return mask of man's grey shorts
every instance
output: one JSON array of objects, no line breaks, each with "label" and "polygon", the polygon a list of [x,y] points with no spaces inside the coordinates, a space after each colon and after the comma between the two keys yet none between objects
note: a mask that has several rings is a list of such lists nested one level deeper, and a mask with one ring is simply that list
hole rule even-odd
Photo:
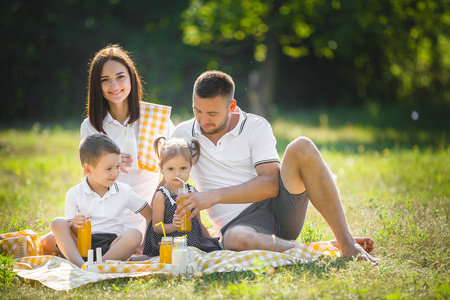
[{"label": "man's grey shorts", "polygon": [[[269,234],[274,234],[278,237],[288,240],[295,240],[299,235],[305,220],[308,203],[308,197],[306,191],[300,194],[290,194],[286,189],[280,177],[280,190],[278,196],[258,202],[253,203],[232,220],[221,229],[222,236],[225,237],[226,231],[235,226],[245,226],[253,228],[260,233]],[[224,238],[221,242],[224,243]]]}]

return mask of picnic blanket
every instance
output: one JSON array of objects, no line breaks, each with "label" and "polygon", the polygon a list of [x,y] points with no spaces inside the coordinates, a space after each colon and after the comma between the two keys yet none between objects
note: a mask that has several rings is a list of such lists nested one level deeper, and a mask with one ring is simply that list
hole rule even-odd
[{"label": "picnic blanket", "polygon": [[39,255],[16,258],[14,269],[18,276],[25,278],[39,281],[46,286],[56,290],[69,290],[89,283],[122,277],[171,276],[197,276],[219,272],[244,271],[259,269],[269,266],[278,267],[291,264],[311,262],[323,256],[341,256],[339,249],[328,242],[300,243],[294,248],[281,253],[261,250],[254,250],[237,252],[224,250],[207,253],[193,247],[189,247],[193,255],[186,270],[179,265],[165,264],[159,263],[159,257],[154,257],[146,261],[139,262],[133,261],[110,261],[100,264],[94,265],[95,272],[87,270],[87,263],[81,269],[61,257]]}]

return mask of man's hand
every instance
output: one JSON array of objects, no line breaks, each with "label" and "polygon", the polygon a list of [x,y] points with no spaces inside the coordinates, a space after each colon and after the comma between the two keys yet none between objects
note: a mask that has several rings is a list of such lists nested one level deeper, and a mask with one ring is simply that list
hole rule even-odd
[{"label": "man's hand", "polygon": [[[194,216],[198,215],[200,211],[208,208],[218,203],[220,198],[218,196],[219,190],[214,190],[207,192],[197,192],[185,194],[179,194],[176,200],[178,206],[175,213],[181,217],[189,211],[191,211],[191,214],[188,220],[192,219]],[[184,199],[181,203],[179,202]]]}]

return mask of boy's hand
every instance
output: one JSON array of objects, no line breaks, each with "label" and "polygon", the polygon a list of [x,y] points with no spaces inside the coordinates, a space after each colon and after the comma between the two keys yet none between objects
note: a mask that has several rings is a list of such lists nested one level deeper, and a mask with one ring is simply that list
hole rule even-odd
[{"label": "boy's hand", "polygon": [[181,217],[179,215],[175,214],[174,215],[172,225],[176,227],[177,229],[181,227],[182,223]]},{"label": "boy's hand", "polygon": [[77,229],[79,228],[83,228],[87,220],[86,216],[79,213],[75,215],[71,223],[72,227],[73,227]]}]

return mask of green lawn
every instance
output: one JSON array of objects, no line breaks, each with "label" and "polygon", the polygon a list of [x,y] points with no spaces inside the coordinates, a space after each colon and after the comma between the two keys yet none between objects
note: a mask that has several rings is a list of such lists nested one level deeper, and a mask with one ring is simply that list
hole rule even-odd
[{"label": "green lawn", "polygon": [[[335,177],[341,194],[349,225],[354,235],[372,237],[377,244],[373,254],[381,260],[378,267],[347,259],[327,259],[304,265],[294,265],[275,269],[271,268],[250,272],[232,272],[185,279],[158,277],[147,279],[123,279],[92,284],[67,292],[56,292],[36,282],[22,279],[16,276],[10,284],[6,284],[5,266],[0,264],[0,287],[3,299],[16,298],[97,298],[101,297],[124,298],[166,298],[189,299],[193,298],[278,299],[322,298],[337,299],[420,299],[427,298],[450,299],[450,149],[446,130],[419,129],[416,124],[392,127],[367,122],[360,116],[353,119],[314,113],[274,118],[272,124],[279,143],[280,156],[289,140],[301,135],[308,136],[317,144]],[[68,189],[83,179],[77,151],[79,140],[79,130],[56,127],[35,126],[26,130],[4,129],[0,131],[0,187],[0,233],[30,228],[41,235],[47,232],[52,218],[64,215],[64,198]],[[333,237],[329,228],[314,208],[310,206],[305,227],[299,240],[304,241],[326,240]]]}]

